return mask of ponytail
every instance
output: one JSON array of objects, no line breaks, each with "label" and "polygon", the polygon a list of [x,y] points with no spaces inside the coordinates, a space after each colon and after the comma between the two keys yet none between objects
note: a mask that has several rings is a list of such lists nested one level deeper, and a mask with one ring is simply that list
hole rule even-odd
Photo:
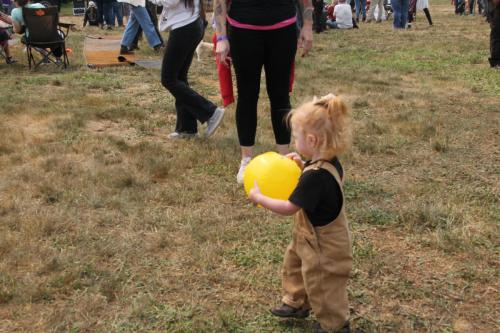
[{"label": "ponytail", "polygon": [[320,140],[319,151],[324,158],[329,159],[342,153],[349,147],[351,140],[351,129],[350,124],[349,111],[346,105],[341,98],[331,94],[318,98],[314,97],[312,102],[305,103],[297,109],[292,111],[289,116],[290,123],[293,127],[297,126],[306,132],[316,135]]}]

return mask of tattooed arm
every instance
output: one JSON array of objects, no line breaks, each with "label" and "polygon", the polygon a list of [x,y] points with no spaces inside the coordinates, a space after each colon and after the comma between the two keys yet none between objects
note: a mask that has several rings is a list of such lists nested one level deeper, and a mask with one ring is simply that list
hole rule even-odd
[{"label": "tattooed arm", "polygon": [[13,24],[12,18],[8,15],[0,11],[0,21],[2,21],[8,24]]},{"label": "tattooed arm", "polygon": [[312,19],[313,11],[312,0],[298,0],[300,6],[302,10],[303,26],[300,33],[298,44],[299,48],[302,48],[302,57],[306,56],[312,48],[313,40],[312,25],[313,27],[313,17]]},{"label": "tattooed arm", "polygon": [[229,43],[227,37],[226,20],[227,22],[227,0],[214,0],[214,15],[215,29],[217,37],[216,54],[220,59],[221,63],[225,63],[226,58],[229,52]]}]

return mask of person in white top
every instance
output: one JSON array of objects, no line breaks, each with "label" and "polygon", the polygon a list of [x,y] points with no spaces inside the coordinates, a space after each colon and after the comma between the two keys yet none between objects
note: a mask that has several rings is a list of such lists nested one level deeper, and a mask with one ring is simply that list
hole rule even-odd
[{"label": "person in white top", "polygon": [[334,15],[336,19],[335,21],[327,21],[327,25],[331,28],[336,29],[353,29],[353,23],[351,7],[350,5],[346,3],[346,0],[339,0],[339,2],[334,8],[333,16]]},{"label": "person in white top", "polygon": [[177,116],[175,131],[168,135],[168,139],[177,139],[194,137],[198,134],[197,121],[207,124],[204,134],[205,138],[211,136],[221,123],[224,115],[224,109],[217,106],[199,94],[188,85],[188,72],[197,46],[203,38],[205,26],[204,11],[199,0],[159,0],[163,8],[159,21],[159,27],[161,31],[170,30],[169,38],[167,42],[162,63],[161,76],[162,85],[174,96]]},{"label": "person in white top", "polygon": [[130,15],[122,38],[121,45],[120,54],[128,54],[132,53],[131,48],[140,26],[142,29],[150,46],[156,50],[154,51],[160,51],[162,46],[162,42],[158,34],[145,6],[147,2],[144,0],[117,0],[120,2],[130,3]]},{"label": "person in white top", "polygon": [[367,23],[369,23],[373,20],[374,20],[375,15],[375,10],[378,6],[378,10],[376,22],[381,23],[384,16],[384,0],[372,0],[370,4],[370,7],[367,16]]},{"label": "person in white top", "polygon": [[[430,25],[432,26],[433,24],[429,9],[429,1],[427,0],[411,0],[409,4],[408,23],[414,22],[416,13],[417,10],[423,10],[425,14],[429,24]],[[409,28],[410,27],[412,25],[408,24]]]}]

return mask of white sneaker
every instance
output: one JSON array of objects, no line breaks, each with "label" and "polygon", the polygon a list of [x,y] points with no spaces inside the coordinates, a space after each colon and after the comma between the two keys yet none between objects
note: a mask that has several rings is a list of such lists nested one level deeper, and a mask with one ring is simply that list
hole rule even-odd
[{"label": "white sneaker", "polygon": [[210,137],[215,131],[219,126],[223,119],[225,110],[223,108],[217,107],[212,116],[208,119],[207,124],[207,126],[204,133],[206,138]]},{"label": "white sneaker", "polygon": [[166,137],[170,140],[185,139],[195,138],[199,135],[196,133],[186,133],[172,132]]},{"label": "white sneaker", "polygon": [[244,180],[244,176],[245,170],[247,166],[250,162],[252,158],[250,157],[246,157],[241,160],[241,161],[239,170],[237,176],[237,182],[238,184],[242,184]]}]

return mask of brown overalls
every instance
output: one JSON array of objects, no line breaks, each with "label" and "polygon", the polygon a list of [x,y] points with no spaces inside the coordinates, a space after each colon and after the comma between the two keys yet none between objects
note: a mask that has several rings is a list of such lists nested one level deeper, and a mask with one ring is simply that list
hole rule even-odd
[{"label": "brown overalls", "polygon": [[[329,224],[319,227],[313,227],[303,209],[296,213],[291,242],[285,252],[282,281],[283,287],[283,303],[296,308],[311,308],[324,331],[334,331],[340,329],[348,319],[349,311],[347,292],[347,282],[352,266],[352,247],[350,234],[343,204],[339,216]],[[333,165],[326,162],[320,161],[306,167],[303,171],[322,168],[330,172],[334,177],[342,189],[343,184],[337,171]]]}]

